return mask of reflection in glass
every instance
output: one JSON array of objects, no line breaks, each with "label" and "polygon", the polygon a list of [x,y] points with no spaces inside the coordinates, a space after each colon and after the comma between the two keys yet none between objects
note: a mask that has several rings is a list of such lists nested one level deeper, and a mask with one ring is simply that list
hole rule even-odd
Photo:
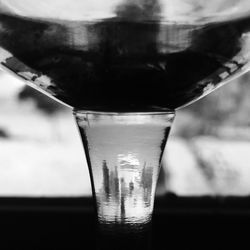
[{"label": "reflection in glass", "polygon": [[114,222],[121,225],[142,227],[150,221],[153,209],[154,197],[159,170],[159,165],[170,128],[171,123],[174,116],[172,113],[138,114],[121,114],[117,115],[106,113],[80,113],[76,113],[77,122],[84,142],[89,152],[89,161],[93,184],[96,197],[98,217],[100,224],[105,225],[111,224]]}]

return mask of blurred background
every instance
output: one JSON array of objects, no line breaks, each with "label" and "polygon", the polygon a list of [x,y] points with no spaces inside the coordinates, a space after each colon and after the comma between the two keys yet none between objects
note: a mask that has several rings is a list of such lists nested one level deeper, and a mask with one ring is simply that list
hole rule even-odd
[{"label": "blurred background", "polygon": [[[91,196],[91,190],[88,171],[82,146],[75,123],[70,110],[27,86],[22,82],[10,75],[0,71],[0,196],[43,196],[47,197],[54,196]],[[244,76],[226,85],[205,98],[188,107],[178,111],[164,156],[162,172],[160,178],[157,194],[160,195],[169,192],[180,196],[227,195],[245,196],[250,194],[250,81],[250,74],[245,74]]]}]

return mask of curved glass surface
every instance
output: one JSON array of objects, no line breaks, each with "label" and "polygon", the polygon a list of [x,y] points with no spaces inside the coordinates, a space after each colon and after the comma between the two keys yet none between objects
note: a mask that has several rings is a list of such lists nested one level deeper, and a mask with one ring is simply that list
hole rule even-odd
[{"label": "curved glass surface", "polygon": [[[49,18],[65,20],[91,21],[108,18],[120,17],[122,11],[122,17],[127,17],[128,19],[153,20],[180,22],[188,23],[193,22],[208,22],[220,20],[230,20],[234,17],[245,16],[249,14],[250,10],[250,5],[248,0],[240,0],[236,1],[232,0],[212,0],[208,1],[204,0],[84,0],[74,0],[74,3],[70,0],[56,0],[52,2],[49,0],[38,1],[30,0],[25,0],[21,1],[17,0],[0,0],[0,7],[2,10],[11,12],[14,14],[36,18]],[[138,15],[138,10],[140,11],[140,15]]]},{"label": "curved glass surface", "polygon": [[250,58],[250,3],[246,0],[237,1],[221,0],[204,1],[184,0],[107,0],[77,0],[43,1],[25,0],[21,2],[17,0],[0,0],[0,63],[3,68],[9,70],[27,82],[28,84],[67,105],[78,110],[117,111],[133,112],[172,109],[177,109],[195,101],[248,70]]}]

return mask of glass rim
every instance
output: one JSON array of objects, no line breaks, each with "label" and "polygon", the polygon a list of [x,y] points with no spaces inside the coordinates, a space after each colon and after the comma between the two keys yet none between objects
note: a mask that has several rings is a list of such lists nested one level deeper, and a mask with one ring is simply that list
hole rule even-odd
[{"label": "glass rim", "polygon": [[147,115],[151,116],[152,115],[156,115],[173,114],[173,115],[175,114],[175,110],[173,110],[161,108],[162,109],[160,109],[153,111],[154,110],[146,111],[130,111],[132,112],[126,111],[116,111],[118,112],[112,111],[105,111],[91,110],[73,109],[73,114],[76,115],[87,115],[85,114],[99,115],[114,116],[112,115],[119,116],[130,116],[143,115]]}]

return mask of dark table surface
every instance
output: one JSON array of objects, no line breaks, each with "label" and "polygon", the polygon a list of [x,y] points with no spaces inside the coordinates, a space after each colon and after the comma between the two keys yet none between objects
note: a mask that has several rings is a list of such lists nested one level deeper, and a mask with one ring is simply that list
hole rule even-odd
[{"label": "dark table surface", "polygon": [[[229,197],[225,198],[219,197],[178,197],[172,194],[156,198],[155,209],[153,220],[152,241],[155,250],[168,249],[181,249],[185,250],[202,249],[209,247],[211,249],[225,249],[229,247],[236,249],[249,249],[246,244],[250,245],[250,197]],[[28,250],[45,249],[93,249],[88,246],[94,245],[95,239],[95,224],[93,203],[91,198],[85,197],[78,198],[0,198],[0,249],[24,249]]]}]

